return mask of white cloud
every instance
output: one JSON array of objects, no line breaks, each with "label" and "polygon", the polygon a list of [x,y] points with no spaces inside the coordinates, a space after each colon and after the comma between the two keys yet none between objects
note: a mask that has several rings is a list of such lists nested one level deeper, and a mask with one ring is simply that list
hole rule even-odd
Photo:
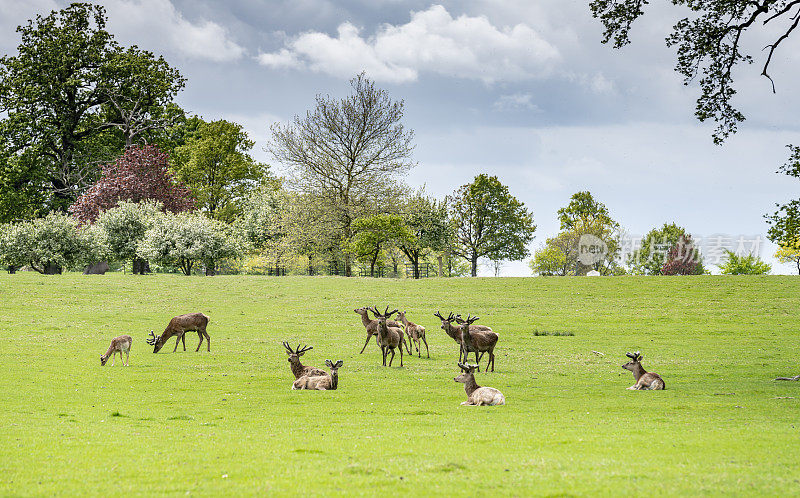
[{"label": "white cloud", "polygon": [[16,0],[0,0],[0,32],[0,52],[7,54],[16,53],[16,48],[20,41],[20,37],[16,30],[17,26],[26,24],[26,20],[35,18],[37,14],[47,15],[53,10],[57,10],[59,7],[54,0],[30,0],[23,2]]},{"label": "white cloud", "polygon": [[159,53],[170,50],[188,58],[210,60],[216,62],[222,62],[240,59],[244,55],[245,49],[234,41],[224,27],[212,21],[206,20],[191,23],[177,10],[169,0],[112,0],[105,3],[109,17],[109,28],[119,39],[152,49]]},{"label": "white cloud", "polygon": [[363,70],[376,80],[398,83],[416,81],[422,71],[453,77],[479,80],[489,83],[501,81],[520,81],[545,77],[551,73],[552,66],[560,57],[558,50],[526,24],[496,27],[484,16],[459,16],[454,19],[442,5],[433,5],[427,10],[413,13],[409,22],[402,25],[383,24],[372,36],[363,36],[357,27],[347,22],[339,26],[335,37],[319,32],[306,32],[286,42],[286,46],[277,52],[260,54],[258,59],[261,64],[271,67],[306,67],[312,70],[340,77],[348,77]]},{"label": "white cloud", "polygon": [[492,106],[494,110],[501,111],[515,110],[520,109],[541,112],[541,110],[533,101],[533,95],[529,93],[514,93],[516,94],[502,95],[496,100]]}]

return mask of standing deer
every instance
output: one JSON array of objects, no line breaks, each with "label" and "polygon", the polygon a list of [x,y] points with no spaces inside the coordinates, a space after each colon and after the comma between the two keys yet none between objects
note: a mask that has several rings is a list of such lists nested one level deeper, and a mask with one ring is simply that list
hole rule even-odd
[{"label": "standing deer", "polygon": [[[112,357],[112,366],[115,366],[115,359],[117,352],[119,354],[124,366],[129,366],[129,353],[132,343],[132,338],[126,334],[112,339],[111,343],[105,354],[100,356],[100,360],[101,366],[104,366],[109,358]],[[123,353],[125,353],[126,357],[124,361],[122,357]]]},{"label": "standing deer", "polygon": [[197,352],[202,344],[204,337],[207,341],[207,348],[210,353],[210,337],[206,331],[209,318],[202,313],[192,313],[177,316],[171,319],[164,332],[159,336],[155,336],[153,331],[150,332],[150,337],[146,342],[154,347],[153,353],[158,353],[163,346],[171,337],[175,336],[176,340],[175,347],[172,353],[176,352],[179,342],[182,342],[184,351],[186,351],[185,337],[185,333],[191,331],[196,331],[199,336],[199,343],[195,352]]},{"label": "standing deer", "polygon": [[294,381],[292,386],[292,390],[336,390],[338,386],[338,369],[342,366],[343,362],[342,360],[338,360],[335,364],[330,360],[326,360],[326,364],[331,370],[331,374],[310,376],[306,375],[299,378]]},{"label": "standing deer", "polygon": [[[462,346],[462,334],[461,327],[453,325],[452,322],[459,318],[460,315],[456,316],[451,312],[447,318],[445,318],[437,311],[434,315],[441,319],[441,327],[455,342],[459,344],[459,361],[462,361],[463,350]],[[479,357],[477,352],[475,352],[476,363],[479,363],[480,359],[482,359],[483,353]],[[470,331],[472,328],[483,327],[472,325]],[[463,361],[467,361],[466,357],[463,357]],[[488,328],[487,326],[482,328]]]},{"label": "standing deer", "polygon": [[475,352],[478,364],[480,359],[477,355],[480,351],[482,357],[484,352],[488,352],[489,358],[486,366],[487,372],[491,364],[491,371],[494,372],[495,360],[494,349],[499,338],[499,336],[488,327],[476,326],[472,324],[480,318],[468,316],[467,320],[462,320],[458,315],[454,318],[461,325],[462,350],[465,361],[469,352]]},{"label": "standing deer", "polygon": [[[367,335],[365,343],[360,352],[362,355],[372,336],[377,336],[378,319],[369,319],[368,313],[371,309],[368,307],[363,307],[354,310],[354,312],[360,315],[362,319],[362,323],[366,329]],[[393,320],[387,320],[387,326],[400,328],[400,323]],[[406,342],[401,328],[401,341],[405,344],[410,355],[411,353],[410,348]]]},{"label": "standing deer", "polygon": [[401,339],[402,337],[402,332],[401,328],[388,326],[387,322],[391,315],[398,311],[396,309],[390,312],[388,306],[382,315],[375,307],[370,308],[377,318],[378,324],[378,330],[377,337],[378,343],[381,348],[383,360],[383,366],[386,366],[387,353],[391,352],[391,358],[388,366],[391,367],[395,354],[395,348],[398,348],[400,353],[400,366],[403,367],[403,352]]},{"label": "standing deer", "polygon": [[319,376],[327,376],[327,372],[321,369],[314,367],[302,365],[299,358],[314,347],[305,346],[301,349],[300,344],[296,349],[292,349],[288,342],[284,341],[283,344],[289,356],[287,360],[290,364],[291,370],[296,379],[306,376],[308,377]]},{"label": "standing deer", "polygon": [[662,390],[666,389],[664,380],[657,374],[653,372],[648,372],[642,367],[641,362],[644,356],[637,351],[633,353],[628,352],[626,355],[631,360],[621,367],[632,372],[635,380],[635,384],[627,389],[632,390]]},{"label": "standing deer", "polygon": [[459,362],[458,365],[462,371],[460,375],[454,378],[454,381],[464,383],[465,391],[469,400],[461,403],[461,405],[477,406],[492,405],[505,405],[505,399],[503,395],[499,390],[489,387],[482,387],[477,384],[474,377],[474,373],[478,365],[463,364]]},{"label": "standing deer", "polygon": [[[429,351],[426,339],[424,327],[407,320],[405,311],[400,311],[397,318],[403,323],[406,333],[409,339],[409,342],[414,344],[418,352],[418,355],[421,359],[421,348],[420,339],[425,345],[428,359],[430,358]],[[413,355],[411,351],[408,352]]]}]

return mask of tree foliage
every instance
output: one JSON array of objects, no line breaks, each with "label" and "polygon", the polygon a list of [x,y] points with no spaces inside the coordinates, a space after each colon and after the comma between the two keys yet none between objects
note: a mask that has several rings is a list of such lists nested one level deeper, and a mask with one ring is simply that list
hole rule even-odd
[{"label": "tree foliage", "polygon": [[778,250],[776,251],[775,256],[780,263],[794,263],[798,271],[798,274],[800,274],[800,244],[793,246],[780,246]]},{"label": "tree foliage", "polygon": [[402,216],[393,214],[377,214],[373,216],[355,219],[352,225],[353,235],[346,248],[354,254],[359,261],[370,265],[370,276],[375,276],[375,268],[384,250],[388,249],[388,245],[392,244],[398,246],[403,245],[410,247],[417,244],[414,233],[405,223]]},{"label": "tree foliage", "polygon": [[106,246],[111,258],[119,261],[132,260],[134,273],[142,273],[145,265],[137,265],[137,250],[147,230],[153,226],[163,209],[163,205],[159,202],[151,199],[147,199],[137,203],[125,201],[118,202],[116,206],[100,213],[95,222],[95,226],[99,227],[104,234]]},{"label": "tree foliage", "polygon": [[74,269],[96,260],[104,251],[102,241],[91,227],[79,226],[75,219],[62,213],[51,213],[44,217],[13,224],[0,225],[0,259],[8,266],[17,268],[26,265],[38,272],[50,274],[61,273],[63,268]]},{"label": "tree foliage", "polygon": [[569,244],[561,244],[563,239],[559,240],[563,234],[558,237],[548,239],[542,247],[535,251],[534,256],[529,262],[529,266],[533,274],[543,276],[564,276],[569,274],[570,268],[569,257],[572,250]]},{"label": "tree foliage", "polygon": [[627,262],[633,274],[656,275],[661,275],[663,267],[670,249],[677,243],[681,236],[686,235],[686,230],[674,223],[669,224],[665,223],[661,228],[655,228],[648,232],[642,240],[639,249],[633,251],[629,257]]},{"label": "tree foliage", "polygon": [[620,224],[612,219],[606,206],[595,199],[589,191],[581,191],[572,195],[569,204],[557,211],[562,231],[557,238],[548,239],[547,244],[562,251],[566,267],[564,274],[585,275],[588,271],[595,270],[604,275],[614,274],[619,271],[617,259],[620,249]]},{"label": "tree foliage", "polygon": [[[737,125],[746,117],[731,104],[735,93],[733,71],[740,64],[752,64],[756,59],[745,50],[748,38],[757,39],[752,30],[767,31],[772,40],[762,51],[761,75],[769,79],[774,93],[775,87],[769,74],[769,66],[776,51],[793,33],[800,22],[800,0],[786,0],[720,1],[716,0],[668,0],[674,5],[688,8],[689,16],[678,21],[667,39],[667,45],[677,49],[676,71],[682,75],[687,85],[699,78],[700,95],[696,102],[695,115],[701,121],[714,120],[718,125],[714,133],[714,141],[719,144],[737,130]],[[632,24],[643,15],[649,0],[591,0],[590,5],[593,16],[599,18],[604,27],[603,44],[612,41],[616,49],[631,43],[630,32]]]},{"label": "tree foliage", "polygon": [[142,242],[138,245],[137,254],[141,257],[163,265],[179,267],[185,275],[190,275],[199,262],[205,265],[207,275],[215,275],[216,262],[222,259],[239,257],[242,253],[243,245],[238,236],[225,224],[196,213],[165,213],[158,217],[153,226],[146,231]]},{"label": "tree foliage", "polygon": [[[783,205],[777,204],[777,211],[772,215],[767,217],[767,223],[771,226],[768,230],[768,238],[773,242],[780,246],[793,247],[800,245],[800,199],[795,199]],[[800,147],[790,145],[790,159],[783,165],[782,165],[778,172],[800,179]]]},{"label": "tree foliage", "polygon": [[[274,159],[289,168],[288,184],[294,190],[319,197],[335,217],[340,240],[348,241],[352,234],[352,220],[386,210],[378,208],[393,197],[394,183],[414,165],[411,161],[413,131],[407,131],[401,122],[404,110],[404,101],[393,101],[386,91],[377,88],[363,73],[351,79],[352,94],[343,99],[317,95],[316,108],[302,117],[296,115],[290,124],[284,125],[277,124],[272,127],[272,138],[267,148]],[[346,262],[346,275],[351,275],[349,258]]]},{"label": "tree foliage", "polygon": [[254,160],[248,153],[254,145],[241,125],[223,120],[208,122],[201,121],[197,127],[188,134],[183,145],[176,147],[172,159],[173,169],[177,178],[189,187],[195,200],[196,207],[210,217],[222,221],[231,222],[241,212],[241,204],[249,193],[265,181],[268,171],[267,166]]},{"label": "tree foliage", "polygon": [[399,248],[411,264],[413,268],[413,275],[415,279],[420,278],[420,263],[428,252],[445,250],[450,239],[450,228],[448,224],[446,205],[425,195],[424,191],[420,190],[402,203],[400,215],[405,225],[413,235],[413,237],[401,237],[398,244]]},{"label": "tree foliage", "polygon": [[[106,29],[106,16],[103,6],[87,3],[74,3],[66,8],[35,19],[17,28],[21,40],[17,54],[0,57],[0,112],[6,115],[0,122],[0,133],[7,149],[15,156],[16,173],[25,173],[14,178],[15,183],[25,186],[24,191],[39,189],[43,198],[41,210],[65,209],[96,179],[100,165],[118,155],[126,142],[145,137],[145,131],[165,124],[156,118],[165,113],[164,107],[183,86],[183,78],[163,60],[135,47],[123,50]],[[37,197],[31,197],[28,202],[41,202]]]},{"label": "tree foliage", "polygon": [[682,234],[669,250],[664,263],[661,269],[661,274],[666,275],[698,275],[704,273],[704,269],[699,251],[694,245],[691,235],[687,234]]},{"label": "tree foliage", "polygon": [[154,146],[133,146],[127,149],[123,155],[114,162],[103,166],[102,175],[68,210],[81,222],[93,222],[101,212],[114,207],[121,201],[138,202],[149,199],[155,200],[161,203],[165,211],[178,212],[189,210],[194,207],[194,202],[190,195],[190,190],[174,178],[168,167],[168,157]]},{"label": "tree foliage", "polygon": [[734,251],[726,250],[727,259],[723,263],[719,265],[722,274],[731,275],[764,275],[769,274],[772,267],[754,254],[738,255]]},{"label": "tree foliage", "polygon": [[455,235],[452,249],[453,253],[468,260],[471,264],[471,273],[473,277],[477,276],[478,259],[484,257],[494,259],[517,260],[525,258],[529,253],[527,246],[531,241],[536,228],[532,216],[521,202],[509,193],[508,189],[494,176],[480,174],[470,183],[459,188],[448,200],[448,211]]}]

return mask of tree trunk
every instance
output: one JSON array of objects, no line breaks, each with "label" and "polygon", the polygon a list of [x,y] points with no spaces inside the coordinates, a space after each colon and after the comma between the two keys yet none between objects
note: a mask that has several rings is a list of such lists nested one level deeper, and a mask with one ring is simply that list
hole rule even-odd
[{"label": "tree trunk", "polygon": [[346,277],[350,277],[352,276],[352,272],[350,256],[347,254],[345,254],[345,275]]},{"label": "tree trunk", "polygon": [[206,262],[205,275],[208,276],[215,276],[216,274],[216,269],[215,260],[211,259]]},{"label": "tree trunk", "polygon": [[471,276],[473,277],[477,277],[478,255],[474,253],[471,259]]},{"label": "tree trunk", "polygon": [[53,263],[49,262],[48,262],[44,269],[43,273],[47,275],[51,275],[60,274],[62,273],[62,267]]},{"label": "tree trunk", "polygon": [[443,259],[442,255],[438,255],[438,276],[440,277],[444,277]]},{"label": "tree trunk", "polygon": [[141,258],[135,257],[132,262],[132,270],[133,274],[143,275],[151,272],[148,261]]},{"label": "tree trunk", "polygon": [[312,256],[310,253],[308,256],[308,275],[311,276],[314,274],[313,266],[312,261]]}]

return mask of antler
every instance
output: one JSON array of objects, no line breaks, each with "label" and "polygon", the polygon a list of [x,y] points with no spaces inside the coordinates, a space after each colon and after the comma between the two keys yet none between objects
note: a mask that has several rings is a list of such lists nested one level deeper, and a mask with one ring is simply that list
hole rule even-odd
[{"label": "antler", "polygon": [[300,345],[298,345],[298,347],[296,351],[297,354],[300,355],[304,354],[307,351],[313,349],[313,346],[303,346],[303,349],[300,349]]},{"label": "antler", "polygon": [[287,341],[283,341],[282,343],[285,348],[289,354],[291,354],[295,353],[295,352],[288,343]]},{"label": "antler", "polygon": [[150,333],[151,338],[146,339],[147,344],[152,345],[154,345],[157,339],[152,330]]},{"label": "antler", "polygon": [[466,321],[469,324],[471,324],[478,320],[480,318],[477,316],[472,316],[468,315],[468,317]]},{"label": "antler", "polygon": [[435,316],[441,319],[441,320],[445,321],[445,318],[441,315],[439,311],[437,309],[437,311],[438,312],[434,313],[434,317]]},{"label": "antler", "polygon": [[630,358],[634,361],[640,361],[642,357],[642,356],[639,351],[637,351],[632,353],[630,352],[626,353],[626,356]]},{"label": "antler", "polygon": [[398,309],[394,309],[393,311],[389,312],[389,306],[387,306],[385,310],[384,315],[386,318],[390,318],[393,314],[398,312]]}]

